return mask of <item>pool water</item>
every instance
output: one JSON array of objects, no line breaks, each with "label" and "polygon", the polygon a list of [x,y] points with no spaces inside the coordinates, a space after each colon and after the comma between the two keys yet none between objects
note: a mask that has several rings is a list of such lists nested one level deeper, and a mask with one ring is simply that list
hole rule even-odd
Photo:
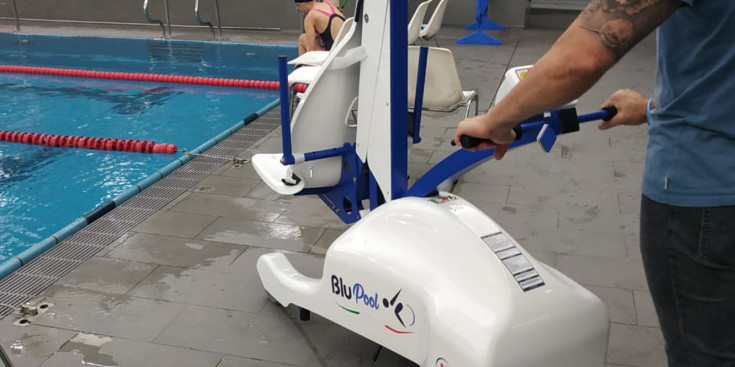
[{"label": "pool water", "polygon": [[[0,73],[0,130],[145,140],[176,144],[179,148],[194,149],[254,112],[272,103],[277,97],[277,91],[155,83],[102,80]],[[167,165],[182,155],[149,154],[49,147],[0,142],[0,262],[39,242]],[[29,39],[22,51],[14,53],[0,47],[0,64],[8,64],[201,76],[267,80],[276,80],[276,69],[253,61],[261,57],[251,56],[246,63],[242,59],[230,68],[225,64],[226,54],[246,55],[265,48],[242,45],[195,43],[203,55],[194,58],[193,46],[180,42],[160,41],[161,45],[150,47],[151,40],[124,40],[119,47],[100,48],[102,55],[89,56],[84,50],[82,58],[69,48],[59,46],[64,37],[48,37],[57,41],[52,42],[42,37],[17,36],[18,40]],[[86,50],[113,41],[92,38],[78,45],[81,37],[71,37],[72,43]],[[294,55],[295,49],[267,50],[276,64],[276,52]],[[172,46],[167,53],[170,57],[168,63],[159,56],[166,45]],[[154,53],[134,54],[141,43]],[[127,43],[131,55],[124,61],[122,45]],[[189,50],[183,55],[176,55],[176,49]],[[7,41],[7,35],[0,35],[0,44]],[[249,62],[254,72],[248,75]]]}]

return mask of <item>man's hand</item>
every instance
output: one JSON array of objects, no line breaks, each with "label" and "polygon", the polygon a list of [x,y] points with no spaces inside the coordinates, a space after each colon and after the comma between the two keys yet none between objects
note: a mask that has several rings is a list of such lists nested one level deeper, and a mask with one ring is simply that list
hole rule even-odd
[{"label": "man's hand", "polygon": [[648,99],[636,91],[628,89],[622,89],[615,92],[602,104],[601,108],[610,107],[616,107],[617,113],[613,118],[608,121],[603,121],[598,124],[598,128],[602,130],[606,130],[619,125],[638,125],[647,122],[647,107]]},{"label": "man's hand", "polygon": [[460,139],[462,135],[465,135],[477,138],[489,140],[491,142],[483,142],[474,148],[466,148],[473,151],[484,149],[495,148],[494,153],[494,157],[499,160],[503,158],[508,149],[509,145],[515,140],[515,133],[512,129],[493,122],[489,113],[485,115],[481,115],[466,119],[459,123],[455,137],[455,140],[458,145],[461,145]]}]

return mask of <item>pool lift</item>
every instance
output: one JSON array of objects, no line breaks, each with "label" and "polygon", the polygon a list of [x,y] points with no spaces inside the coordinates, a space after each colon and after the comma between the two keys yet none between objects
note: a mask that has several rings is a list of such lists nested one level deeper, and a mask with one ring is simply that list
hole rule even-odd
[{"label": "pool lift", "polygon": [[[270,188],[281,194],[317,194],[345,223],[355,223],[328,248],[321,280],[300,274],[281,252],[261,255],[256,265],[266,291],[281,305],[298,305],[305,320],[311,311],[363,336],[424,367],[535,367],[604,366],[610,320],[600,299],[558,271],[534,259],[511,235],[473,205],[456,195],[436,190],[442,183],[451,182],[470,169],[492,158],[492,150],[473,152],[460,148],[407,187],[408,144],[419,142],[421,102],[427,51],[421,53],[413,121],[407,119],[407,87],[406,1],[361,0],[356,3],[355,20],[344,41],[335,46],[289,121],[285,58],[280,59],[283,154],[258,154],[253,157],[254,168]],[[548,153],[558,134],[579,130],[579,122],[609,117],[608,110],[577,116],[572,104],[525,121],[515,129],[519,138],[512,147],[537,141]],[[505,94],[522,76],[527,67],[512,69],[507,73],[500,92]],[[350,117],[359,96],[356,124]]]}]

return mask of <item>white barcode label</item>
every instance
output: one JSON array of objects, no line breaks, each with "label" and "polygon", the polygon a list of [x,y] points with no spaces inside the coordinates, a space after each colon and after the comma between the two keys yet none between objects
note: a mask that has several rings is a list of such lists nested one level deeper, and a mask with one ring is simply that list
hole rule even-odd
[{"label": "white barcode label", "polygon": [[515,246],[511,240],[507,236],[501,232],[497,232],[497,233],[486,236],[482,238],[484,242],[488,245],[493,252],[497,252],[505,250]]},{"label": "white barcode label", "polygon": [[516,246],[514,241],[502,232],[498,232],[489,235],[483,236],[482,239],[489,248],[495,253],[515,279],[524,292],[543,286],[545,283],[526,256],[522,252],[520,248]]},{"label": "white barcode label", "polygon": [[521,254],[505,259],[502,261],[514,276],[520,273],[528,271],[533,270],[533,266],[531,264],[526,258],[526,257]]}]

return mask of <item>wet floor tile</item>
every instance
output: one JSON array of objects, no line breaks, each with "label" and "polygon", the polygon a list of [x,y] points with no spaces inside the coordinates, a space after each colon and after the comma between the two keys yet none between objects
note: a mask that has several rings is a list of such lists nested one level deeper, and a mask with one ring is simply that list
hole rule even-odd
[{"label": "wet floor tile", "polygon": [[303,338],[314,348],[315,359],[325,366],[334,367],[345,366],[368,367],[372,367],[379,348],[377,344],[339,325],[331,323],[312,323],[314,322],[296,320],[299,324]]},{"label": "wet floor tile", "polygon": [[289,202],[288,209],[283,212],[276,221],[277,223],[288,224],[318,228],[339,229],[343,229],[347,227],[339,218],[339,217],[330,210],[322,200],[314,196],[307,197],[305,196],[296,196]]},{"label": "wet floor tile", "polygon": [[[275,250],[271,249],[250,247],[240,257],[225,270],[226,273],[239,275],[243,276],[258,277],[256,265],[258,258],[262,255],[274,252]],[[305,275],[314,278],[321,278],[323,273],[324,257],[315,255],[291,252],[287,251],[279,251],[285,254],[296,270]]]},{"label": "wet floor tile", "polygon": [[298,226],[294,225],[241,220],[226,218],[220,218],[200,234],[197,238],[209,241],[286,250],[302,252],[307,252],[316,243],[323,233],[322,229]]},{"label": "wet floor tile", "polygon": [[109,293],[123,294],[127,292],[152,272],[158,265],[133,261],[97,257],[93,257],[59,280],[56,285],[67,287],[77,288]]},{"label": "wet floor tile", "polygon": [[[260,177],[255,170],[251,161],[251,163],[246,164],[239,167],[230,166],[226,166],[221,169],[217,174],[223,176],[239,178],[254,179],[259,180]],[[249,159],[253,154],[248,154]]]},{"label": "wet floor tile", "polygon": [[75,337],[61,347],[58,352],[41,365],[41,367],[109,366],[145,366],[168,367],[215,367],[222,358],[220,354],[173,347],[92,334],[78,333]]},{"label": "wet floor tile", "polygon": [[246,197],[263,200],[291,200],[293,197],[293,195],[282,195],[272,190],[268,185],[261,181],[256,187],[249,191],[246,195]]},{"label": "wet floor tile", "polygon": [[258,360],[247,358],[231,356],[227,356],[215,367],[309,367],[304,365],[294,366],[296,365],[285,364]]},{"label": "wet floor tile", "polygon": [[255,179],[248,179],[214,175],[210,175],[196,185],[192,190],[193,192],[209,194],[214,194],[238,197],[242,197],[259,184],[262,181]]},{"label": "wet floor tile", "polygon": [[0,343],[8,356],[15,367],[37,367],[45,360],[56,352],[59,348],[77,333],[73,331],[36,325],[22,326],[17,326],[12,324],[14,317],[8,316],[0,324]]},{"label": "wet floor tile", "polygon": [[300,332],[287,317],[273,317],[233,311],[193,306],[189,306],[181,315],[155,338],[156,343],[219,353],[267,361],[294,365],[317,366],[312,348]]},{"label": "wet floor tile", "polygon": [[311,253],[322,255],[326,254],[327,251],[331,244],[340,236],[345,232],[342,230],[337,230],[327,229],[322,236],[314,246],[311,250]]},{"label": "wet floor tile", "polygon": [[193,238],[216,219],[216,217],[191,213],[164,211],[158,211],[144,221],[131,229],[136,232],[174,236],[178,237]]},{"label": "wet floor tile", "polygon": [[139,233],[134,233],[105,256],[117,259],[123,259],[148,263],[214,271],[222,270],[229,266],[244,250],[243,246],[176,237]]},{"label": "wet floor tile", "polygon": [[193,193],[171,208],[172,212],[231,218],[237,219],[269,222],[273,222],[286,208],[286,204],[270,201],[247,198],[232,197],[220,195],[210,195],[198,193]]},{"label": "wet floor tile", "polygon": [[42,293],[37,299],[53,303],[53,307],[34,321],[34,324],[65,329],[145,341],[150,341],[183,310],[184,305],[129,296],[52,286]]},{"label": "wet floor tile", "polygon": [[244,277],[230,274],[165,266],[161,266],[147,278],[129,292],[129,295],[143,298],[187,304],[222,308],[250,312],[258,312],[268,300],[259,278],[255,277]]}]

